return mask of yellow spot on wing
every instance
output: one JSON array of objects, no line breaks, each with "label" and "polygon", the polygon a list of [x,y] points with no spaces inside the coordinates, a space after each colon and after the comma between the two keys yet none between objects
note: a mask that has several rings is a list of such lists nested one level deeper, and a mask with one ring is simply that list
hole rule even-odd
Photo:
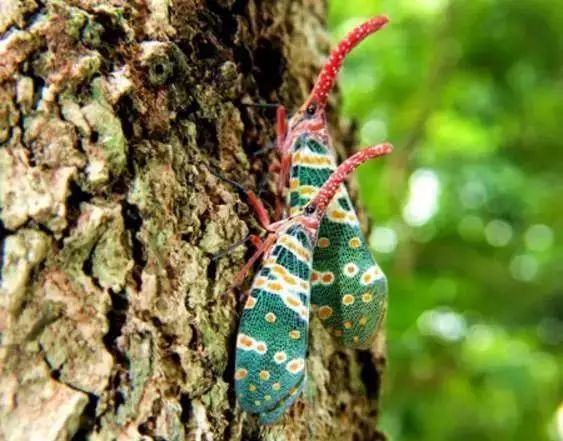
[{"label": "yellow spot on wing", "polygon": [[330,239],[325,237],[320,237],[317,242],[317,246],[320,248],[328,248],[330,245]]},{"label": "yellow spot on wing", "polygon": [[353,295],[349,294],[347,294],[342,297],[342,303],[345,305],[350,305],[354,303],[354,299]]},{"label": "yellow spot on wing", "polygon": [[269,292],[270,291],[276,293],[281,293],[283,289],[283,287],[281,283],[277,282],[271,282],[267,284],[267,288]]},{"label": "yellow spot on wing", "polygon": [[294,238],[288,235],[283,235],[279,241],[281,245],[288,249],[298,257],[303,260],[309,261],[311,257],[311,253],[305,248]]},{"label": "yellow spot on wing", "polygon": [[371,283],[375,280],[382,277],[384,275],[383,274],[381,270],[378,266],[372,266],[369,268],[362,274],[360,282],[365,285],[367,285]]},{"label": "yellow spot on wing", "polygon": [[244,349],[249,349],[253,347],[255,342],[255,340],[250,337],[249,337],[244,334],[239,334],[237,338],[237,347]]},{"label": "yellow spot on wing", "polygon": [[346,215],[346,214],[344,211],[340,210],[333,210],[332,213],[332,219],[340,221],[345,219]]},{"label": "yellow spot on wing", "polygon": [[357,224],[357,220],[353,212],[348,212],[338,208],[330,207],[326,212],[326,217],[330,220],[337,223],[344,223]]},{"label": "yellow spot on wing", "polygon": [[245,304],[244,308],[247,309],[253,309],[257,302],[255,297],[249,296],[246,301]]},{"label": "yellow spot on wing", "polygon": [[287,355],[285,352],[281,351],[277,352],[276,352],[274,356],[274,361],[279,364],[280,364],[286,361],[287,357]]},{"label": "yellow spot on wing", "polygon": [[317,188],[312,186],[304,185],[299,188],[299,194],[302,196],[311,196],[317,193],[318,191],[318,189]]},{"label": "yellow spot on wing", "polygon": [[271,271],[275,274],[281,277],[284,281],[285,282],[290,285],[293,286],[297,285],[297,278],[292,275],[289,272],[286,268],[281,265],[277,264],[276,264],[272,266]]},{"label": "yellow spot on wing", "polygon": [[270,373],[266,370],[261,370],[259,374],[259,378],[264,381],[268,380],[270,377]]},{"label": "yellow spot on wing", "polygon": [[311,277],[311,282],[314,284],[318,283],[318,282],[320,278],[320,273],[318,271],[314,270],[313,271]]},{"label": "yellow spot on wing", "polygon": [[305,362],[303,358],[298,358],[292,360],[287,363],[286,370],[291,373],[295,374],[303,370],[305,365]]},{"label": "yellow spot on wing", "polygon": [[262,277],[257,277],[254,282],[254,287],[260,288],[264,286],[267,280],[266,278]]},{"label": "yellow spot on wing", "polygon": [[264,354],[267,350],[267,345],[262,341],[257,341],[253,338],[245,334],[239,333],[237,339],[236,347],[246,351],[255,351],[260,354]]},{"label": "yellow spot on wing", "polygon": [[322,274],[321,279],[322,284],[327,285],[329,285],[333,283],[334,281],[334,275],[332,272],[328,271]]},{"label": "yellow spot on wing", "polygon": [[248,371],[242,367],[235,372],[235,380],[240,380],[244,379],[248,375]]},{"label": "yellow spot on wing", "polygon": [[321,320],[323,320],[327,319],[332,316],[333,312],[332,308],[330,306],[324,305],[320,307],[318,311],[318,315]]},{"label": "yellow spot on wing", "polygon": [[349,277],[354,277],[358,272],[358,266],[354,263],[351,262],[344,265],[344,273]]},{"label": "yellow spot on wing", "polygon": [[332,159],[328,156],[324,155],[318,155],[310,153],[303,152],[299,152],[294,154],[292,158],[292,165],[312,166],[327,167],[332,167],[333,165]]},{"label": "yellow spot on wing", "polygon": [[361,240],[357,237],[352,237],[348,242],[349,247],[353,249],[356,249],[360,247],[361,245]]},{"label": "yellow spot on wing", "polygon": [[301,306],[301,301],[296,297],[292,295],[288,295],[285,299],[285,303],[289,306],[293,308],[297,308],[297,307]]}]

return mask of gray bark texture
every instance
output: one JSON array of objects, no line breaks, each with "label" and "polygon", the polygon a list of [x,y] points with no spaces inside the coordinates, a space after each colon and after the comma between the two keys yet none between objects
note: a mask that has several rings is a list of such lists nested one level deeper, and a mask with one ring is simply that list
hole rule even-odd
[{"label": "gray bark texture", "polygon": [[[329,48],[325,22],[326,4],[317,0],[99,0],[0,0],[0,196],[3,246],[0,303],[0,440],[19,440],[363,440],[384,439],[376,429],[380,379],[384,362],[382,337],[369,352],[345,350],[336,346],[316,319],[312,320],[308,362],[309,380],[304,395],[279,424],[264,428],[237,407],[233,391],[234,344],[241,305],[239,295],[227,289],[250,251],[243,247],[215,261],[212,256],[258,228],[252,213],[231,188],[209,172],[213,169],[253,189],[265,178],[271,189],[274,181],[267,171],[276,154],[252,155],[274,138],[275,112],[242,106],[243,102],[281,102],[292,110],[305,98]],[[351,148],[351,131],[334,115],[330,126],[341,154],[343,141]],[[337,115],[334,101],[329,114]]]}]

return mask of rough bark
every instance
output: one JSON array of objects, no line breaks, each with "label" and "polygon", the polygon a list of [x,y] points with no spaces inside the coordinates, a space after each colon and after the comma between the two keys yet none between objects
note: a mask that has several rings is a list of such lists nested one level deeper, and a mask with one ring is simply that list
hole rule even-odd
[{"label": "rough bark", "polygon": [[[303,398],[278,425],[263,428],[236,407],[233,391],[233,346],[240,306],[236,295],[225,292],[244,259],[244,247],[214,262],[211,257],[257,228],[251,213],[233,191],[209,172],[214,169],[252,188],[257,186],[273,156],[252,156],[273,138],[274,115],[269,111],[245,108],[241,102],[282,102],[291,109],[303,100],[329,47],[325,29],[325,5],[315,0],[242,1],[234,0],[45,0],[0,0],[0,194],[3,247],[0,323],[2,338],[0,357],[0,438],[8,440],[118,439],[215,440],[261,439],[278,440],[364,440],[381,438],[376,429],[380,375],[384,360],[380,342],[370,351],[349,351],[336,347],[319,323],[313,318],[308,359],[309,381]],[[333,132],[338,142],[349,132],[334,117]]]}]

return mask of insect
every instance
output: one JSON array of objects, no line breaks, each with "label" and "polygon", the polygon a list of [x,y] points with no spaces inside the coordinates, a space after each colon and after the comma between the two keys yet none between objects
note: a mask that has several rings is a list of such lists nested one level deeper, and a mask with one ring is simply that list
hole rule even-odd
[{"label": "insect", "polygon": [[[358,219],[345,186],[341,184],[321,223],[313,258],[311,302],[316,313],[330,333],[346,346],[367,348],[375,335],[385,314],[387,291],[387,280],[381,269],[372,256],[359,224]],[[278,193],[283,196],[285,187],[289,189],[286,200],[290,215],[300,212],[310,201],[329,178],[336,168],[331,141],[328,133],[325,109],[328,97],[344,59],[349,52],[365,38],[385,25],[389,19],[380,16],[372,18],[352,30],[331,53],[317,80],[311,93],[303,105],[287,123],[283,106],[278,108],[277,119],[277,142],[281,157]]]},{"label": "insect", "polygon": [[307,349],[310,297],[310,283],[312,272],[313,252],[322,218],[346,176],[362,163],[372,158],[390,153],[392,147],[388,144],[382,144],[362,150],[349,158],[336,168],[310,201],[297,212],[283,220],[267,225],[268,234],[250,260],[251,264],[263,254],[263,262],[253,281],[241,317],[236,345],[235,378],[235,391],[241,407],[248,412],[258,414],[260,423],[267,424],[276,421],[300,395],[306,380],[305,358]]}]

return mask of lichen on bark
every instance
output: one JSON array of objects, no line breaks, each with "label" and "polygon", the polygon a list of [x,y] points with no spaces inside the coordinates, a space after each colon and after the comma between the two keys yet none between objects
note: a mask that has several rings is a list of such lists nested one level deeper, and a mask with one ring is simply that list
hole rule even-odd
[{"label": "lichen on bark", "polygon": [[[212,256],[258,228],[250,211],[230,188],[210,173],[215,170],[255,189],[273,157],[253,156],[273,138],[274,115],[242,105],[246,102],[281,102],[291,108],[304,98],[328,48],[322,3],[309,0],[269,2],[234,0],[65,0],[0,0],[0,215],[3,246],[0,297],[0,398],[0,439],[15,440],[35,436],[47,440],[72,439],[276,439],[377,439],[376,422],[382,348],[360,353],[336,347],[324,329],[313,319],[308,367],[310,380],[303,398],[278,425],[262,429],[236,407],[233,392],[233,347],[239,311],[238,296],[228,289],[246,254],[243,247],[215,261]],[[330,118],[337,141],[349,135],[335,115]]]}]

